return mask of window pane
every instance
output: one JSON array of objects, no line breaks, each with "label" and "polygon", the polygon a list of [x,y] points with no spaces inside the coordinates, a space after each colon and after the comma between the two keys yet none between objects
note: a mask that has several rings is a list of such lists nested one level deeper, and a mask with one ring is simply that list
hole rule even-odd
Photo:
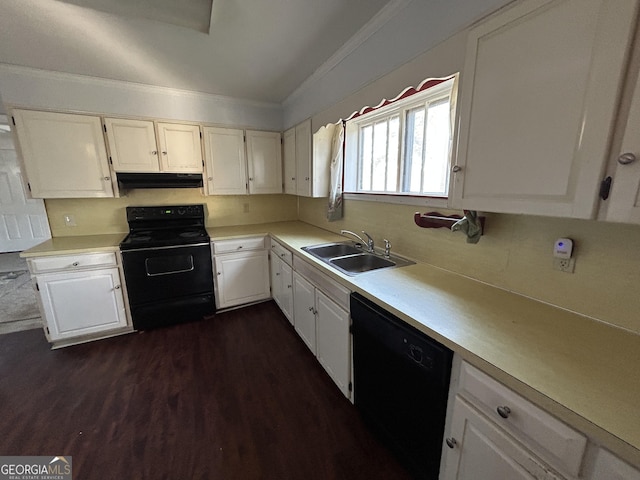
[{"label": "window pane", "polygon": [[387,120],[375,123],[374,129],[373,156],[372,191],[384,191],[385,187],[386,160],[387,148],[387,129],[388,125]]},{"label": "window pane", "polygon": [[447,183],[450,131],[450,113],[449,98],[433,103],[428,106],[426,137],[426,150],[422,192],[433,194],[445,194],[447,190]]},{"label": "window pane", "polygon": [[361,163],[361,175],[360,188],[363,190],[371,190],[372,155],[373,147],[373,126],[367,126],[361,129],[362,158]]},{"label": "window pane", "polygon": [[397,192],[399,148],[400,124],[399,116],[395,116],[390,119],[389,124],[388,150],[387,161],[387,168],[386,191],[393,192]]},{"label": "window pane", "polygon": [[421,193],[421,184],[424,142],[424,127],[425,111],[424,106],[410,110],[407,114],[407,120],[406,143],[405,147],[406,157],[405,161],[406,177],[404,191],[412,193]]}]

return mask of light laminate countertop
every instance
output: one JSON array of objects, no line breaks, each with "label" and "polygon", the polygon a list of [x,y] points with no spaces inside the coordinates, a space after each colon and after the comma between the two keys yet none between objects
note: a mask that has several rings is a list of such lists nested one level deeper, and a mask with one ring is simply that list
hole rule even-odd
[{"label": "light laminate countertop", "polygon": [[[282,222],[267,224],[207,228],[212,240],[261,234],[271,234],[301,258],[319,268],[333,279],[353,291],[359,292],[453,350],[460,356],[564,421],[577,428],[635,465],[640,467],[640,336],[592,319],[531,299],[422,263],[400,268],[378,270],[354,276],[346,276],[301,250],[303,246],[345,240],[343,236],[300,222]],[[24,257],[115,250],[125,234],[80,237],[57,237],[22,253]]]}]

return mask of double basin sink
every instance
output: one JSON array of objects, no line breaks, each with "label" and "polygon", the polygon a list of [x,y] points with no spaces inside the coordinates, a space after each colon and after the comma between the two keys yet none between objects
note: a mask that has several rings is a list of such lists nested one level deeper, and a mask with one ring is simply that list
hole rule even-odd
[{"label": "double basin sink", "polygon": [[348,241],[344,242],[340,242],[316,245],[304,247],[302,249],[325,263],[347,275],[354,275],[374,270],[386,268],[405,266],[416,263],[407,259],[394,255],[385,256],[381,253],[376,252],[372,253],[367,251],[358,243]]}]

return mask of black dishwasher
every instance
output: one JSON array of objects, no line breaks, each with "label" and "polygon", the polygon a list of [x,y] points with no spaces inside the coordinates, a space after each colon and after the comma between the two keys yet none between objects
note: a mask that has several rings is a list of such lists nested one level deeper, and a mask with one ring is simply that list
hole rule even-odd
[{"label": "black dishwasher", "polygon": [[355,293],[351,295],[351,314],[353,325],[354,391],[356,406],[367,423],[416,477],[421,479],[438,480],[452,358],[453,352],[359,294]]}]

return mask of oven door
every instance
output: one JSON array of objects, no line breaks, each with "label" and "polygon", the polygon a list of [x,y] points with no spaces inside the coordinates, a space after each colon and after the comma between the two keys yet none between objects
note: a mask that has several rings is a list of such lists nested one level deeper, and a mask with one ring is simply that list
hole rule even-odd
[{"label": "oven door", "polygon": [[125,277],[129,299],[131,306],[160,302],[192,296],[213,295],[213,277],[210,244],[203,244],[131,250],[122,252]]}]

